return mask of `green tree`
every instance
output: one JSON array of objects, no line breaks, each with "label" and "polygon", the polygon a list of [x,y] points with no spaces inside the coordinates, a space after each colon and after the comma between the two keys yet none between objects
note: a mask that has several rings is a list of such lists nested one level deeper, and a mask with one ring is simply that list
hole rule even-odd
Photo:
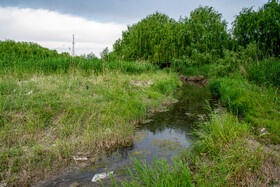
[{"label": "green tree", "polygon": [[258,53],[260,57],[273,56],[280,56],[280,5],[278,0],[270,0],[255,12],[252,7],[250,8],[244,8],[235,19],[233,27],[233,33],[236,44],[241,46],[246,47],[251,43],[255,43],[257,46]]},{"label": "green tree", "polygon": [[103,50],[100,54],[102,60],[106,61],[110,60],[108,59],[109,55],[109,50],[107,46],[104,50],[103,48]]},{"label": "green tree", "polygon": [[127,30],[122,33],[122,38],[116,41],[114,45],[114,53],[122,57],[127,60],[134,60],[139,59],[148,60],[154,63],[162,63],[169,62],[173,59],[180,58],[184,56],[191,57],[195,48],[200,53],[213,53],[222,56],[224,48],[229,48],[230,40],[230,36],[227,31],[227,24],[222,18],[221,14],[216,11],[211,7],[200,7],[191,12],[190,18],[181,18],[177,21],[168,17],[167,15],[157,12],[148,16],[132,26],[128,26]]}]

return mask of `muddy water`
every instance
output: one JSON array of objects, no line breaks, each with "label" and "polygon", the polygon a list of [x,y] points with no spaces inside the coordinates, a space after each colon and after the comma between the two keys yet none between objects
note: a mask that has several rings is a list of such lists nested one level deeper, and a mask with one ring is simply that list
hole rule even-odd
[{"label": "muddy water", "polygon": [[[196,86],[189,84],[185,84],[175,92],[176,97],[178,101],[169,107],[167,111],[156,113],[146,117],[148,118],[140,124],[135,134],[134,142],[130,146],[124,147],[119,147],[114,150],[109,151],[98,161],[85,167],[81,170],[66,171],[66,173],[42,184],[39,186],[74,186],[78,184],[82,186],[100,186],[100,182],[91,182],[93,176],[98,173],[114,171],[117,179],[125,179],[125,174],[122,172],[124,167],[129,167],[132,163],[131,158],[139,157],[142,160],[149,162],[153,161],[154,157],[163,157],[170,161],[174,155],[187,148],[195,141],[195,137],[192,134],[197,121],[201,118],[205,117],[207,110],[205,107],[206,101],[210,99],[210,94],[206,88],[201,86]],[[103,180],[105,186],[110,183],[110,179]]]}]

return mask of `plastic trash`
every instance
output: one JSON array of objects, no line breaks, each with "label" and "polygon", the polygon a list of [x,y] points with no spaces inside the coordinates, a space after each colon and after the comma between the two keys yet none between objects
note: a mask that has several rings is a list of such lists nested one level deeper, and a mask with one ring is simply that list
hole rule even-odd
[{"label": "plastic trash", "polygon": [[73,156],[73,159],[76,161],[87,161],[89,159],[86,157]]},{"label": "plastic trash", "polygon": [[0,183],[0,187],[6,187],[7,185],[7,183]]},{"label": "plastic trash", "polygon": [[94,175],[92,179],[92,182],[97,182],[99,180],[103,179],[107,177],[111,174],[113,174],[113,171],[106,173],[102,173]]},{"label": "plastic trash", "polygon": [[33,93],[32,89],[31,91],[24,95],[29,95]]}]

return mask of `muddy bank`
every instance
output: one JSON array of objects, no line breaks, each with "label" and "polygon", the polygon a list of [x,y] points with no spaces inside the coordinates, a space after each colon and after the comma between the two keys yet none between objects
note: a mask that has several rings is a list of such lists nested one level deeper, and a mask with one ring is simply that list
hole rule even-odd
[{"label": "muddy bank", "polygon": [[207,83],[207,79],[203,76],[188,76],[180,75],[181,82],[182,80],[184,83],[188,83],[196,86],[205,86]]}]

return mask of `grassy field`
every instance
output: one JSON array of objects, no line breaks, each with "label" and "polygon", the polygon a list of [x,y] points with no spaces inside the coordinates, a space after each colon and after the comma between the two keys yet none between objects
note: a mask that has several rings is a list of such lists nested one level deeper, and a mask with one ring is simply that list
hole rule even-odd
[{"label": "grassy field", "polygon": [[136,121],[144,118],[145,114],[159,108],[161,103],[172,100],[172,92],[180,83],[176,74],[158,70],[135,73],[129,73],[128,68],[133,66],[135,71],[143,66],[138,63],[131,63],[126,71],[118,70],[111,70],[106,68],[105,72],[97,74],[93,73],[85,74],[84,70],[75,69],[75,71],[43,74],[33,71],[33,73],[19,74],[19,70],[0,75],[0,82],[0,159],[0,180],[9,184],[16,184],[27,185],[64,167],[75,161],[71,158],[77,155],[91,157],[94,161],[94,156],[106,148],[122,144],[129,144],[132,140]]}]

